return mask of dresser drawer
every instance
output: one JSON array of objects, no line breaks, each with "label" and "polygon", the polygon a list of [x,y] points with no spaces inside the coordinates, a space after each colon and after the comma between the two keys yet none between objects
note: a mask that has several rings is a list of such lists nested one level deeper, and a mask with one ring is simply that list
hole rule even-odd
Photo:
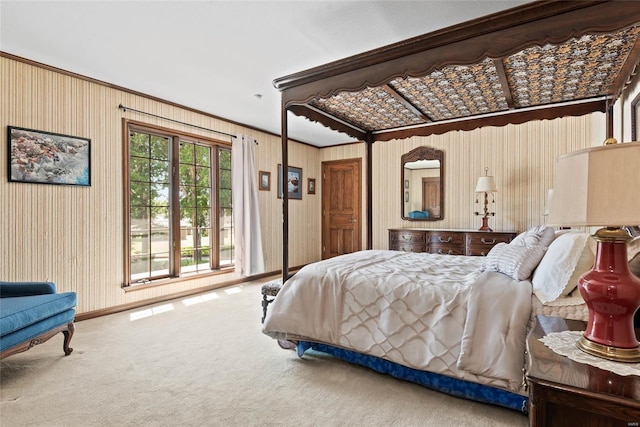
[{"label": "dresser drawer", "polygon": [[500,243],[508,243],[515,237],[516,233],[477,232],[467,232],[467,242],[466,255],[471,256],[486,256],[494,246]]},{"label": "dresser drawer", "polygon": [[464,253],[468,256],[487,256],[491,249],[491,247],[481,246],[468,246],[466,249],[466,253]]},{"label": "dresser drawer", "polygon": [[429,246],[439,245],[438,246],[444,245],[464,247],[465,243],[465,233],[458,232],[444,231],[430,231],[428,236],[429,242]]},{"label": "dresser drawer", "polygon": [[429,253],[434,254],[457,255],[465,255],[465,250],[464,246],[460,246],[443,244],[429,244]]},{"label": "dresser drawer", "polygon": [[408,252],[425,252],[426,250],[426,245],[422,244],[400,243],[396,243],[389,246],[389,249],[392,250]]},{"label": "dresser drawer", "polygon": [[390,242],[390,246],[393,244],[403,244],[420,245],[425,246],[426,243],[425,238],[425,231],[409,230],[391,230],[389,236]]},{"label": "dresser drawer", "polygon": [[467,246],[486,247],[490,248],[494,246],[499,243],[509,243],[513,238],[513,233],[500,233],[488,232],[480,233],[482,232],[473,233],[469,232],[467,235]]}]

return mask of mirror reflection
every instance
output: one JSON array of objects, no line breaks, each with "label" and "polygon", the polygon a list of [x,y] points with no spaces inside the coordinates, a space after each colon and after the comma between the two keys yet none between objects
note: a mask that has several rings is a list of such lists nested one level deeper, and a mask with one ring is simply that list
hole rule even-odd
[{"label": "mirror reflection", "polygon": [[419,147],[402,156],[402,218],[408,220],[432,221],[437,220],[443,220],[444,202],[443,184],[444,154],[441,150],[436,150],[429,147]]}]

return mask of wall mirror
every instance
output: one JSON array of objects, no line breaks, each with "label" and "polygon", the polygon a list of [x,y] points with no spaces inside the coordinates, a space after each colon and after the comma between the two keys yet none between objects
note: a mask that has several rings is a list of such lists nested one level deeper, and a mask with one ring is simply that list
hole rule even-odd
[{"label": "wall mirror", "polygon": [[402,165],[401,169],[402,203],[401,217],[406,220],[423,221],[435,221],[444,219],[444,152],[425,146],[414,148],[408,153],[402,155],[401,159]]}]

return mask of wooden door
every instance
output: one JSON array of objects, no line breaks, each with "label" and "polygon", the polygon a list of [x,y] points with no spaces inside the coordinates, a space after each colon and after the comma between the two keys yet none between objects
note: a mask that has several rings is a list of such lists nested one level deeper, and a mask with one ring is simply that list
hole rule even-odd
[{"label": "wooden door", "polygon": [[423,191],[423,198],[422,196],[423,204],[423,211],[429,211],[430,214],[435,217],[440,217],[440,178],[434,177],[422,177]]},{"label": "wooden door", "polygon": [[361,206],[361,159],[349,159],[345,160],[322,162],[322,175],[323,179],[322,192],[322,258],[326,259],[339,255],[354,252],[361,250],[362,211]]}]

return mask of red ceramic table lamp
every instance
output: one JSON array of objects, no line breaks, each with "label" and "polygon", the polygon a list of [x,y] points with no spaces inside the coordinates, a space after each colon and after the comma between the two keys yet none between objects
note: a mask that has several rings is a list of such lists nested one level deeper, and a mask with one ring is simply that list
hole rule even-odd
[{"label": "red ceramic table lamp", "polygon": [[596,231],[593,237],[597,243],[594,265],[592,270],[582,275],[578,282],[578,287],[588,307],[589,318],[586,330],[577,344],[580,349],[590,354],[615,361],[640,362],[640,344],[636,338],[633,325],[634,314],[640,305],[640,280],[630,273],[627,260],[627,243],[632,237],[620,227],[640,225],[640,142],[618,144],[614,143],[571,153],[558,157],[554,190],[550,206],[548,224],[557,226],[604,227]]}]

